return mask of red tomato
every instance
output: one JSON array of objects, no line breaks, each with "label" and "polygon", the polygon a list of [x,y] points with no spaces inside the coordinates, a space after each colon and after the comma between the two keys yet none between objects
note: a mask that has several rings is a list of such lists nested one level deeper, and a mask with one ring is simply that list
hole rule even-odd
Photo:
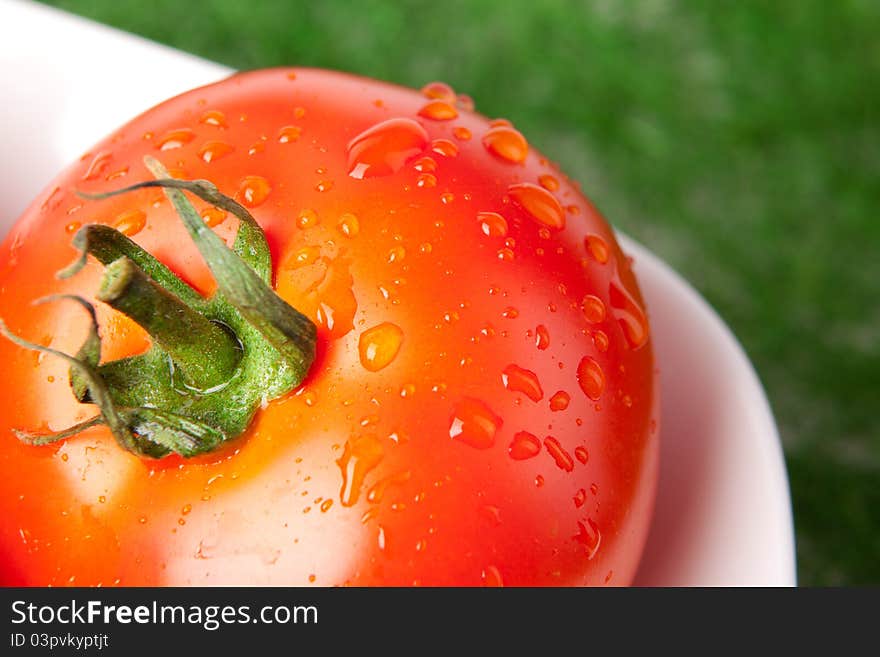
[{"label": "red tomato", "polygon": [[[274,259],[274,290],[318,325],[318,356],[302,386],[262,406],[243,434],[204,456],[151,458],[124,451],[104,426],[40,447],[19,442],[12,430],[57,431],[95,415],[96,407],[71,395],[67,361],[0,340],[0,359],[5,364],[0,401],[0,496],[5,500],[0,529],[0,572],[6,585],[308,585],[626,585],[634,575],[648,528],[657,478],[657,389],[648,325],[635,278],[607,223],[570,181],[507,122],[480,117],[446,86],[435,82],[419,92],[338,73],[301,69],[251,72],[172,98],[116,131],[53,181],[7,236],[0,252],[0,314],[14,334],[67,353],[76,353],[89,327],[86,313],[69,302],[30,305],[35,298],[64,292],[93,299],[103,267],[93,260],[79,274],[61,281],[54,274],[77,256],[70,239],[82,224],[115,225],[206,296],[215,290],[214,280],[161,189],[146,189],[90,201],[75,192],[105,192],[151,178],[142,161],[146,154],[160,160],[177,178],[206,179],[247,206],[264,230]],[[98,303],[103,362],[143,352],[151,343],[145,331],[121,313]],[[239,221],[196,198],[203,220],[231,244]]]}]

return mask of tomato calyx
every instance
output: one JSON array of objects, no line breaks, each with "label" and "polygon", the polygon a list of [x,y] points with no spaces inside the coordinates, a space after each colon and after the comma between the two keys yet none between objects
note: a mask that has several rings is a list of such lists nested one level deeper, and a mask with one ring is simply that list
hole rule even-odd
[{"label": "tomato calyx", "polygon": [[[21,346],[60,357],[70,364],[70,384],[78,401],[97,405],[101,415],[51,435],[16,431],[20,440],[33,445],[49,444],[100,424],[108,427],[122,448],[139,455],[157,458],[173,453],[188,457],[209,452],[245,431],[259,406],[296,388],[304,379],[315,356],[316,328],[311,321],[279,297],[272,288],[272,261],[264,233],[248,211],[209,182],[173,179],[159,162],[148,156],[143,162],[156,178],[108,193],[82,196],[93,200],[123,194],[145,187],[162,187],[215,278],[218,292],[206,299],[145,250],[114,228],[101,225],[84,226],[76,235],[72,244],[81,251],[78,260],[57,275],[66,279],[83,269],[90,254],[106,267],[96,298],[130,317],[150,334],[153,345],[142,354],[100,364],[101,342],[95,308],[83,298],[72,295],[58,295],[37,301],[72,300],[85,309],[91,316],[90,332],[75,356],[36,344],[11,333],[0,319],[0,333]],[[184,190],[237,216],[240,221],[232,249],[206,225],[184,194]]]}]

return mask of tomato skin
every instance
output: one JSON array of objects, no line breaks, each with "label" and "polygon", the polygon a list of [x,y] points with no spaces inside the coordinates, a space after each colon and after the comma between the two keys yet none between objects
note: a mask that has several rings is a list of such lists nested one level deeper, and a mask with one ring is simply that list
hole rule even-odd
[{"label": "tomato skin", "polygon": [[[272,247],[276,292],[319,324],[319,356],[302,388],[260,410],[247,434],[207,457],[148,460],[122,451],[103,427],[40,449],[19,443],[11,430],[58,430],[94,415],[94,407],[77,403],[69,391],[65,363],[0,340],[0,358],[6,365],[0,406],[0,494],[5,501],[0,530],[0,582],[6,585],[575,585],[628,584],[635,573],[650,521],[656,483],[658,398],[652,348],[637,283],[605,220],[564,175],[515,135],[471,112],[392,85],[327,71],[285,69],[249,73],[179,96],[134,119],[61,174],[32,205],[0,246],[0,315],[18,335],[72,353],[83,339],[87,319],[69,303],[29,305],[37,297],[64,291],[93,298],[101,268],[94,262],[74,278],[60,282],[54,274],[74,258],[70,234],[85,223],[114,223],[206,295],[214,283],[170,206],[155,189],[98,201],[82,200],[74,191],[106,191],[149,178],[141,159],[152,154],[178,177],[207,179],[252,208]],[[137,353],[150,343],[140,327],[106,307],[99,307],[105,361]],[[229,240],[237,225],[197,200],[196,207]],[[385,121],[396,121],[374,144],[356,138]]]}]

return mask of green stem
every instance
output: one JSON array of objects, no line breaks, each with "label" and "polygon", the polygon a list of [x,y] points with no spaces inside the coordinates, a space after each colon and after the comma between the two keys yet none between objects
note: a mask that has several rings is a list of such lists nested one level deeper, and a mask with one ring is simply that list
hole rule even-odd
[{"label": "green stem", "polygon": [[220,326],[190,307],[147,275],[128,258],[122,257],[107,266],[96,298],[127,315],[147,331],[153,339],[168,355],[190,384],[197,389],[207,390],[226,383],[232,375],[240,360],[241,350],[237,340]]}]

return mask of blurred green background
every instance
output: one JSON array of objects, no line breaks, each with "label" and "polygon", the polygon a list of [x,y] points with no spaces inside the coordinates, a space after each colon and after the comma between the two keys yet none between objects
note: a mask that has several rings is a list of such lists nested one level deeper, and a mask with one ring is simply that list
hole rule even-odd
[{"label": "blurred green background", "polygon": [[792,486],[800,585],[880,585],[880,59],[880,3],[875,0],[785,0],[678,3],[667,0],[560,0],[333,1],[153,0],[147,4],[112,0],[51,0],[50,4],[240,69],[293,64],[339,69],[417,87],[437,78],[472,96],[482,114],[511,118],[535,146],[561,164],[614,223],[670,263],[699,289],[738,335],[763,380],[780,427]]}]

